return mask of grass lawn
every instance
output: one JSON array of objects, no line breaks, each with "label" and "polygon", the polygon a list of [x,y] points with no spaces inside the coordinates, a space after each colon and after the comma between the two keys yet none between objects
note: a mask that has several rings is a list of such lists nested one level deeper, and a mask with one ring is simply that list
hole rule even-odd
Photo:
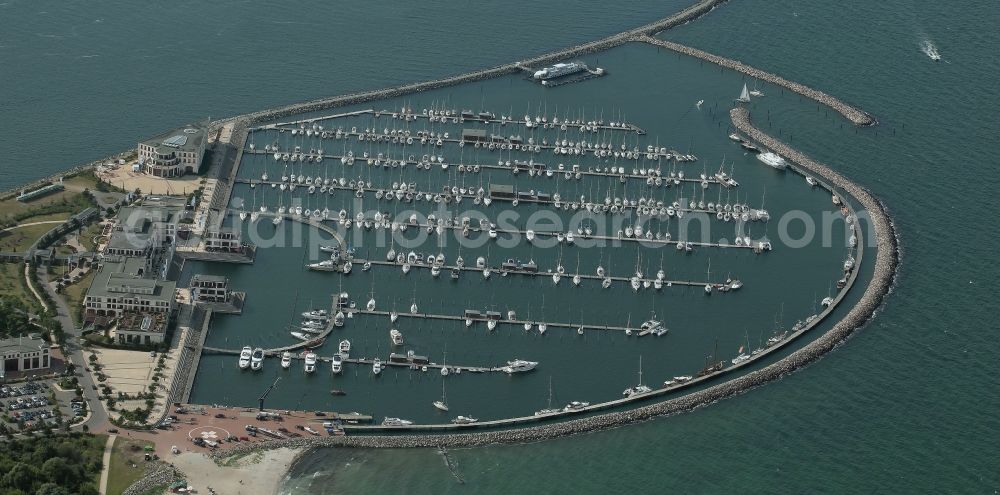
[{"label": "grass lawn", "polygon": [[25,212],[32,209],[54,205],[69,202],[71,203],[77,201],[83,190],[88,189],[95,191],[96,180],[91,177],[78,176],[68,179],[64,183],[65,190],[41,197],[27,202],[16,201],[15,197],[0,201],[0,219],[9,215]]},{"label": "grass lawn", "polygon": [[101,234],[103,227],[98,221],[89,225],[80,233],[78,238],[80,243],[86,251],[96,252],[97,244],[95,241],[96,237]]},{"label": "grass lawn", "polygon": [[20,280],[23,276],[24,265],[21,263],[0,263],[0,296],[9,296],[19,301],[28,307],[35,307],[38,301],[24,287]]},{"label": "grass lawn", "polygon": [[[46,224],[22,226],[0,233],[0,251],[22,252],[26,250],[40,237],[58,225],[57,223],[44,223]],[[68,219],[70,215],[67,213],[51,213],[53,214],[39,215],[24,220],[19,224],[26,224],[34,222],[53,221],[60,221]]]},{"label": "grass lawn", "polygon": [[107,491],[108,495],[117,495],[123,493],[129,486],[142,477],[146,468],[146,462],[144,458],[144,446],[148,445],[153,446],[151,442],[130,439],[126,437],[118,436],[115,441],[112,450]]},{"label": "grass lawn", "polygon": [[81,325],[82,319],[83,301],[87,291],[91,285],[97,271],[96,269],[91,269],[91,271],[79,281],[63,289],[63,295],[71,311],[74,322],[77,326]]}]

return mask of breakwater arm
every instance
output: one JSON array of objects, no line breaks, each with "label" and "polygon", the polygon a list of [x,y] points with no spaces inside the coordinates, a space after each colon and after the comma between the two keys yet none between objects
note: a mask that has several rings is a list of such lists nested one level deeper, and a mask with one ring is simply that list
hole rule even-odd
[{"label": "breakwater arm", "polygon": [[836,111],[856,125],[861,126],[871,126],[877,123],[876,119],[866,112],[826,93],[762,70],[747,65],[739,61],[723,57],[683,45],[649,36],[641,36],[637,40],[693,57],[698,58],[767,82],[777,85],[823,104]]}]

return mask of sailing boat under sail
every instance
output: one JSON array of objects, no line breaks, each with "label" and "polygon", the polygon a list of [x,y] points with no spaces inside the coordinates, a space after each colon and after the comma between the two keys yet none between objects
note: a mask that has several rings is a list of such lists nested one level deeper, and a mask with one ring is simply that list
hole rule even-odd
[{"label": "sailing boat under sail", "polygon": [[735,101],[742,103],[746,103],[750,102],[750,95],[746,83],[744,83],[740,96]]}]

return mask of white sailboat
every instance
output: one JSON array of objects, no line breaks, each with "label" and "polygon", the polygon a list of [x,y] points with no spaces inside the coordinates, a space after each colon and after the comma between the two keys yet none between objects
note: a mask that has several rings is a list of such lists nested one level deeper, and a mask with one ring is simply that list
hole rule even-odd
[{"label": "white sailboat", "polygon": [[449,409],[446,398],[445,382],[442,378],[442,395],[441,399],[433,402],[432,404],[436,409],[447,412]]},{"label": "white sailboat", "polygon": [[750,96],[747,85],[744,84],[740,95],[735,101],[742,103],[746,103],[750,102]]},{"label": "white sailboat", "polygon": [[639,367],[638,376],[639,380],[637,385],[632,387],[627,388],[623,393],[623,397],[630,398],[639,395],[645,394],[650,392],[653,390],[650,387],[642,383],[642,357],[640,354],[639,361]]},{"label": "white sailboat", "polygon": [[550,375],[549,383],[549,387],[548,404],[546,408],[539,410],[534,413],[535,416],[539,416],[561,412],[561,410],[552,407],[552,381]]}]

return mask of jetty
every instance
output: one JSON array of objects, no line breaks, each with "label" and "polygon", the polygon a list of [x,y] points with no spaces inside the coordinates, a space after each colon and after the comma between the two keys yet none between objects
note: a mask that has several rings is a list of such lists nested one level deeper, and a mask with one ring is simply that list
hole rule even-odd
[{"label": "jetty", "polygon": [[[687,280],[677,280],[649,278],[638,278],[637,280],[645,286],[659,280],[663,287],[669,288],[674,286],[703,288],[707,286],[717,290],[732,287],[733,279],[726,283],[718,282]],[[492,272],[496,272],[501,278],[510,275],[550,278],[557,273],[550,270],[542,271],[535,269],[525,269],[523,265],[519,267],[506,267],[502,265],[488,267]],[[410,263],[411,269],[425,269],[429,270],[436,266],[442,271],[442,278],[449,278],[445,273],[453,271],[482,273],[485,268],[466,266],[420,263]],[[559,274],[561,278],[568,279],[568,285],[575,276],[579,276],[581,280],[595,281],[600,282],[607,280],[620,283],[628,283],[632,282],[632,277],[613,276],[609,275],[603,276],[580,273],[576,274],[567,272]],[[373,266],[395,267],[400,268],[404,265],[396,261],[388,261],[360,258],[349,258],[352,263],[363,265],[369,263]]]},{"label": "jetty", "polygon": [[877,123],[874,117],[866,112],[824,92],[784,78],[775,74],[761,70],[745,64],[739,61],[712,54],[701,50],[650,36],[642,36],[637,40],[656,46],[668,49],[689,56],[701,59],[744,74],[750,77],[774,84],[822,104],[836,111],[857,126],[871,126]]}]

